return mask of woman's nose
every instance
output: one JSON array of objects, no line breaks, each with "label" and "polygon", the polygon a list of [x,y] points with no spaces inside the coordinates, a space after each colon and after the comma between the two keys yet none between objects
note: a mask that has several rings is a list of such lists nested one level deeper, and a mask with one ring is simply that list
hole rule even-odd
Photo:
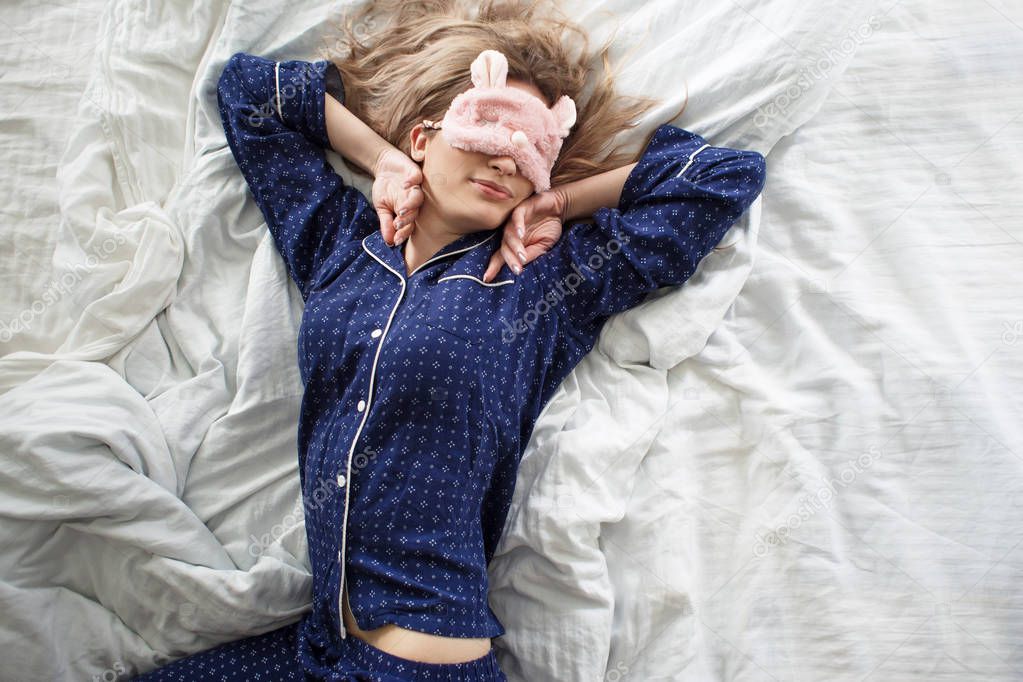
[{"label": "woman's nose", "polygon": [[496,156],[491,157],[488,165],[497,170],[504,175],[513,175],[516,173],[517,169],[514,159],[508,155]]}]

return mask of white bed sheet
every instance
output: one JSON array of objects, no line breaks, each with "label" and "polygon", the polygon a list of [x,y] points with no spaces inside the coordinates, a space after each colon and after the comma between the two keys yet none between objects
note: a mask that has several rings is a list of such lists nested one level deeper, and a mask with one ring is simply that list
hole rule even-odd
[{"label": "white bed sheet", "polygon": [[[817,115],[771,150],[754,268],[734,305],[701,352],[668,372],[668,405],[644,418],[635,431],[657,433],[643,457],[648,435],[621,451],[636,466],[611,470],[591,484],[592,498],[616,483],[633,491],[620,519],[595,527],[615,599],[603,615],[612,636],[605,669],[622,679],[696,681],[713,680],[1020,680],[1023,671],[1023,435],[1021,431],[1023,198],[1023,84],[1016,69],[1023,56],[1023,15],[1017,2],[885,2],[883,23],[860,48]],[[527,679],[552,665],[571,669],[563,648],[575,636],[565,633],[523,646],[506,662]],[[536,631],[578,621],[580,598],[567,609],[548,608]],[[577,497],[564,511],[589,504]]]},{"label": "white bed sheet", "polygon": [[[1021,11],[1009,2],[748,2],[604,3],[575,7],[573,15],[599,35],[607,17],[624,20],[623,46],[642,36],[630,87],[667,99],[662,114],[680,105],[679,78],[688,78],[690,107],[680,124],[721,143],[765,152],[770,172],[764,196],[724,240],[738,247],[708,257],[690,282],[616,318],[544,412],[526,452],[508,527],[491,569],[493,606],[509,631],[495,646],[511,680],[622,680],[1017,679],[1023,669],[1020,576],[1023,503],[1018,381],[1023,324],[1018,283],[1022,85],[1014,73],[1023,51]],[[312,57],[324,22],[349,9],[347,3],[177,3],[148,13],[135,4],[81,1],[69,7],[14,4],[5,15],[5,163],[4,295],[0,309],[0,639],[3,679],[115,679],[178,655],[291,622],[307,607],[309,580],[293,451],[300,384],[293,360],[301,306],[224,143],[213,98],[216,71],[234,50]]]}]

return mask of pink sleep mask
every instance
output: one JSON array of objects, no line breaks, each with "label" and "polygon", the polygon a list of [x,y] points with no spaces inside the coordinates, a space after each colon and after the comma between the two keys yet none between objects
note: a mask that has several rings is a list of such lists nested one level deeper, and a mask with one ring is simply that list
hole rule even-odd
[{"label": "pink sleep mask", "polygon": [[[519,172],[533,184],[535,193],[550,189],[550,174],[565,139],[576,121],[576,108],[573,100],[564,94],[549,110],[541,99],[523,90],[506,85],[508,66],[506,57],[499,51],[489,49],[481,52],[472,63],[470,69],[473,86],[453,99],[439,126],[446,142],[453,147],[497,156],[508,155],[514,159]],[[433,121],[423,121],[426,127],[438,128]]]}]

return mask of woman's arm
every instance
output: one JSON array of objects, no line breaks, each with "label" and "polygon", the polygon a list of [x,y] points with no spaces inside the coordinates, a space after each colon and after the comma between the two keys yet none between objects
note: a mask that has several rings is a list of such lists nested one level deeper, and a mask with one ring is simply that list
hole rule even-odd
[{"label": "woman's arm", "polygon": [[[288,272],[306,301],[324,264],[342,240],[359,238],[378,228],[365,196],[355,188],[347,185],[327,161],[324,148],[331,145],[326,124],[325,107],[330,100],[343,104],[344,91],[339,72],[330,61],[274,60],[239,52],[229,58],[217,83],[218,106],[228,146],[263,215]],[[364,160],[374,147],[361,142],[349,150],[357,161]],[[340,136],[343,147],[348,147],[347,132],[335,128],[329,135]]]},{"label": "woman's arm", "polygon": [[638,162],[593,176],[561,185],[557,189],[564,195],[565,209],[562,218],[565,222],[590,216],[600,208],[618,206],[624,184]]},{"label": "woman's arm", "polygon": [[331,148],[345,158],[352,161],[361,168],[375,176],[380,158],[390,150],[400,151],[380,136],[364,122],[357,117],[331,94],[327,92],[325,101],[326,127]]},{"label": "woman's arm", "polygon": [[522,271],[533,275],[554,310],[584,337],[590,337],[610,315],[635,306],[649,293],[661,287],[683,284],[695,271],[700,261],[720,240],[759,195],[766,180],[766,161],[759,152],[712,146],[699,135],[665,123],[657,129],[638,162],[563,186],[569,190],[564,194],[574,205],[567,219],[592,216],[592,222],[572,225],[548,251],[540,256]]},{"label": "woman's arm", "polygon": [[[392,245],[403,242],[414,228],[417,212],[425,198],[420,190],[423,179],[421,168],[398,148],[392,145],[356,116],[339,101],[328,93],[325,100],[326,126],[331,148],[372,175],[374,179],[371,199],[385,243]],[[403,209],[407,212],[402,216],[398,216],[398,212]]]}]

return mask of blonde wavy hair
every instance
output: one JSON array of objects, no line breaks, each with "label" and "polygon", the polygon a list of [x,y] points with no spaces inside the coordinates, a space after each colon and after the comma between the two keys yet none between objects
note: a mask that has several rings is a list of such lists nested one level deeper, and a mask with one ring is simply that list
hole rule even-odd
[{"label": "blonde wavy hair", "polygon": [[[576,102],[577,122],[564,142],[551,174],[552,186],[571,182],[637,161],[653,137],[653,130],[639,148],[629,151],[608,144],[622,131],[636,126],[644,113],[661,102],[657,99],[619,95],[614,88],[617,71],[611,68],[608,53],[615,37],[609,38],[595,54],[590,52],[588,36],[582,27],[566,18],[553,3],[546,0],[500,2],[493,0],[470,6],[456,0],[424,0],[412,3],[395,0],[372,0],[340,22],[333,43],[321,48],[319,58],[331,61],[341,73],[345,91],[345,106],[384,139],[410,156],[410,131],[424,119],[441,120],[454,97],[472,86],[469,65],[485,49],[499,50],[508,60],[508,77],[535,85],[551,104],[564,94]],[[588,83],[596,61],[604,67],[599,77]],[[688,103],[687,99],[669,122],[678,118]],[[353,164],[351,172],[369,175]]]}]

